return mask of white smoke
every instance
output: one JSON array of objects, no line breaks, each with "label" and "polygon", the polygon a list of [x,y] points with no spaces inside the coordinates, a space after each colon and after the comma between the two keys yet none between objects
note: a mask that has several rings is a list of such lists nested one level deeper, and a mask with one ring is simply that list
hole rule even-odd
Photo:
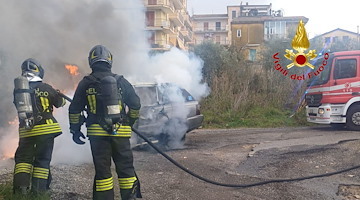
[{"label": "white smoke", "polygon": [[[1,0],[0,12],[2,16],[0,20],[0,72],[5,75],[0,81],[1,85],[9,85],[15,77],[19,76],[21,63],[27,58],[32,57],[40,61],[45,70],[44,82],[50,83],[54,88],[67,91],[74,89],[74,81],[65,68],[65,64],[77,65],[82,76],[91,72],[87,62],[88,53],[92,47],[98,44],[103,44],[111,51],[114,57],[113,72],[124,75],[132,83],[145,81],[152,82],[172,82],[186,89],[198,100],[207,95],[208,91],[206,84],[201,83],[202,60],[193,55],[175,48],[165,53],[149,57],[149,47],[145,30],[145,18],[143,1],[139,0],[128,1],[124,0],[117,1],[107,0],[65,0],[61,1],[51,0],[44,1],[40,0]],[[53,163],[78,163],[91,161],[90,150],[88,144],[81,146],[72,142],[71,135],[68,130],[67,107],[56,109],[55,115],[64,133],[56,139],[53,159]],[[0,109],[5,115],[0,117],[1,123],[7,122],[16,116],[16,111],[12,101],[12,87],[1,87]],[[18,141],[17,128],[0,131],[0,156],[4,151],[4,144],[8,141]],[[6,146],[5,149],[12,149],[14,154],[17,142],[10,147]],[[5,126],[0,123],[0,128]]]}]

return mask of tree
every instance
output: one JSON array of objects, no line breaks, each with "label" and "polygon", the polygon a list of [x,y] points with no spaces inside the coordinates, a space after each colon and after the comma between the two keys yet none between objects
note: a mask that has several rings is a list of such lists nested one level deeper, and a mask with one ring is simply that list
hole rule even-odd
[{"label": "tree", "polygon": [[205,42],[203,43],[195,46],[193,50],[195,54],[196,55],[200,57],[204,62],[204,66],[202,70],[204,81],[210,84],[212,80],[212,77],[218,74],[220,70],[220,68],[224,66],[225,63],[224,58],[228,56],[227,54],[228,54],[227,50],[222,46],[218,44],[216,44],[212,42]]}]

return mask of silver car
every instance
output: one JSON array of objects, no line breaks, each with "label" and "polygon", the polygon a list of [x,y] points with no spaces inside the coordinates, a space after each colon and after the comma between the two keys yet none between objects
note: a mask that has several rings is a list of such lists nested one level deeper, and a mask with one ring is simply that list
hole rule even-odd
[{"label": "silver car", "polygon": [[[139,97],[141,102],[140,117],[138,121],[138,130],[154,142],[158,142],[161,146],[168,149],[181,148],[183,145],[185,139],[186,133],[200,127],[203,121],[204,117],[200,112],[200,106],[198,101],[194,99],[192,95],[184,89],[169,83],[160,84],[150,83],[144,84],[133,84],[135,90]],[[133,147],[140,146],[144,144],[142,140],[135,136],[136,142],[132,141]]]}]

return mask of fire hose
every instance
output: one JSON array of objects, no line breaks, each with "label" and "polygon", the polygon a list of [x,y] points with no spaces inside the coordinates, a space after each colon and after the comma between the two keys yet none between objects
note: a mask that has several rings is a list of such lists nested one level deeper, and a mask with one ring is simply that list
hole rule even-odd
[{"label": "fire hose", "polygon": [[[169,156],[161,150],[154,144],[145,136],[136,129],[133,126],[132,131],[136,134],[151,146],[155,150],[169,161],[182,170],[191,175],[203,181],[211,184],[225,187],[238,188],[245,188],[258,186],[273,183],[278,183],[289,182],[302,181],[304,180],[331,176],[347,172],[356,169],[360,168],[360,165],[358,165],[348,168],[332,172],[321,174],[301,177],[284,179],[274,179],[247,184],[234,184],[222,183],[215,181],[209,179],[201,176],[188,169]],[[73,100],[60,92],[58,92],[60,96],[64,97],[64,98],[70,102]]]}]

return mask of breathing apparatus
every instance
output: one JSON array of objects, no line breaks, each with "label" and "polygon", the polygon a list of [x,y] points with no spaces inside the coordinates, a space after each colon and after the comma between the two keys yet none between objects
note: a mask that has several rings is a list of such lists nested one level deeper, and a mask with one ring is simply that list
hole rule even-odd
[{"label": "breathing apparatus", "polygon": [[29,82],[27,78],[23,76],[18,76],[14,81],[15,88],[14,91],[14,101],[18,114],[19,121],[24,123],[26,129],[31,129],[34,125],[34,118],[32,104],[31,95],[34,91],[30,89]]},{"label": "breathing apparatus", "polygon": [[120,113],[122,109],[121,99],[120,97],[121,95],[118,89],[117,84],[117,80],[112,76],[106,76],[100,80],[99,85],[98,97],[99,97],[101,108],[102,113],[98,113],[102,116],[100,119],[100,125],[106,130],[111,131],[111,134],[116,135],[119,124],[122,120],[121,113]]}]

